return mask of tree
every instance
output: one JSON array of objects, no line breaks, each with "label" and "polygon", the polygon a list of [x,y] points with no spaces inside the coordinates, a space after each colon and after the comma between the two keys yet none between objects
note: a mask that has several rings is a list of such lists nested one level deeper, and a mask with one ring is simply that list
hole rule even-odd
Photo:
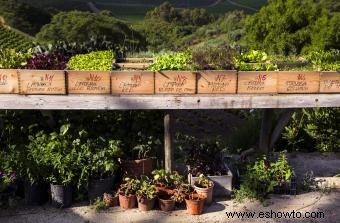
[{"label": "tree", "polygon": [[139,48],[144,46],[144,41],[142,36],[124,23],[119,21],[113,17],[106,14],[106,12],[97,14],[95,13],[75,11],[63,12],[54,15],[50,24],[45,25],[37,35],[37,39],[41,41],[55,42],[59,41],[76,42],[83,42],[87,41],[96,35],[97,37],[106,36],[108,41],[111,41],[119,45],[124,45],[133,48],[132,46]]},{"label": "tree", "polygon": [[[312,0],[269,0],[268,5],[264,6],[259,12],[247,18],[245,25],[246,32],[244,40],[250,48],[266,50],[271,53],[284,54],[297,54],[306,52],[311,49],[316,49],[326,50],[332,47],[340,47],[333,41],[338,41],[331,32],[327,30],[327,34],[317,34],[321,32],[318,28],[333,30],[336,31],[339,21],[333,18],[335,15],[328,11],[322,2],[315,2]],[[317,44],[317,40],[323,42],[323,44]]]}]

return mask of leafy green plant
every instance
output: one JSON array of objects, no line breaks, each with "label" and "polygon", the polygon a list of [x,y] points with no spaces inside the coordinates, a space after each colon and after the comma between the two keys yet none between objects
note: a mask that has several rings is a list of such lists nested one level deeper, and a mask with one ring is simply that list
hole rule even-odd
[{"label": "leafy green plant", "polygon": [[169,172],[163,169],[160,169],[152,171],[153,177],[153,181],[156,186],[165,187],[174,188],[178,185],[182,184],[183,182],[183,177],[176,172],[172,173]]},{"label": "leafy green plant", "polygon": [[138,188],[137,192],[136,190],[136,194],[139,200],[140,199],[146,199],[150,200],[154,198],[155,198],[156,194],[156,189],[155,185],[152,184],[152,180],[145,176],[143,176],[139,183]]},{"label": "leafy green plant", "polygon": [[325,51],[313,51],[309,53],[307,57],[313,65],[313,68],[317,70],[332,71],[339,71],[340,69],[340,50],[337,50],[333,49],[335,50]]},{"label": "leafy green plant", "polygon": [[192,70],[196,69],[196,65],[193,62],[192,55],[190,51],[186,51],[184,52],[180,52],[166,53],[155,57],[155,61],[154,62],[148,69],[153,71],[170,70]]},{"label": "leafy green plant", "polygon": [[14,173],[8,173],[4,171],[0,170],[0,193],[4,192],[5,191],[11,186],[15,183],[16,177],[16,173],[12,172]]},{"label": "leafy green plant", "polygon": [[250,51],[245,53],[241,53],[240,55],[234,57],[234,62],[235,66],[238,70],[245,71],[272,71],[277,69],[277,65],[270,62],[268,58],[268,55],[264,52],[262,51],[252,50]]},{"label": "leafy green plant", "polygon": [[118,193],[123,196],[128,196],[135,195],[139,188],[140,181],[138,179],[130,178],[126,177],[124,180],[125,183],[121,184],[119,189]]},{"label": "leafy green plant", "polygon": [[26,65],[26,60],[31,56],[32,52],[32,50],[28,50],[27,52],[21,52],[17,51],[14,49],[0,49],[0,69],[19,68],[24,67],[22,66]]},{"label": "leafy green plant", "polygon": [[68,63],[69,68],[72,70],[93,70],[104,71],[108,71],[112,69],[113,62],[115,58],[115,55],[113,51],[95,51],[97,52],[93,52],[86,54],[82,54],[76,55],[72,57],[71,58]]},{"label": "leafy green plant", "polygon": [[193,62],[198,65],[197,69],[202,70],[230,70],[234,69],[233,59],[236,53],[236,51],[230,47],[226,46],[224,47],[205,47],[195,49],[192,53],[193,55]]},{"label": "leafy green plant", "polygon": [[200,174],[199,178],[198,179],[195,183],[195,185],[201,188],[207,188],[211,187],[212,182],[211,181],[210,179],[203,174]]},{"label": "leafy green plant", "polygon": [[105,203],[101,197],[97,197],[99,198],[96,198],[94,202],[93,203],[92,205],[91,203],[91,208],[95,210],[97,212],[104,210],[108,208]]}]

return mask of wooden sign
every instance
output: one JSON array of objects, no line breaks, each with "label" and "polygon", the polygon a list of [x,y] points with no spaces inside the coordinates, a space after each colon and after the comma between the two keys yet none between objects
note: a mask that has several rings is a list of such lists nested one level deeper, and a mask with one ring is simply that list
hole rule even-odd
[{"label": "wooden sign", "polygon": [[198,84],[197,89],[198,93],[207,94],[235,94],[237,89],[237,71],[225,71],[211,70],[207,70],[205,71],[199,71]]},{"label": "wooden sign", "polygon": [[156,72],[155,81],[155,93],[158,94],[195,94],[196,92],[196,73],[188,71],[159,71],[161,72]]},{"label": "wooden sign", "polygon": [[238,93],[253,93],[257,94],[266,93],[277,93],[277,72],[273,71],[241,71],[239,72],[238,73]]},{"label": "wooden sign", "polygon": [[114,71],[111,75],[111,82],[112,94],[154,94],[154,72],[146,71]]},{"label": "wooden sign", "polygon": [[340,72],[339,72],[333,71],[335,72],[322,72],[320,78],[320,92],[325,93],[340,93]]},{"label": "wooden sign", "polygon": [[107,72],[103,71],[68,71],[68,93],[71,94],[110,94],[111,89],[110,88],[110,73],[108,70]]},{"label": "wooden sign", "polygon": [[0,94],[5,93],[10,94],[19,93],[18,82],[18,75],[17,70],[13,69],[0,69]]},{"label": "wooden sign", "polygon": [[315,93],[319,92],[320,80],[320,76],[319,72],[313,71],[280,71],[279,74],[279,80],[278,87],[279,93]]},{"label": "wooden sign", "polygon": [[22,94],[66,94],[66,90],[65,75],[64,71],[60,70],[19,70],[19,93]]}]

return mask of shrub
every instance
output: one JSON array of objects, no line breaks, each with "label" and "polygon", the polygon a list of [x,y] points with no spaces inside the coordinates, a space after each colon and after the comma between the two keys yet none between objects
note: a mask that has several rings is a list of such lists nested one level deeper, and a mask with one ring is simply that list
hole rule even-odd
[{"label": "shrub", "polygon": [[69,68],[72,70],[95,70],[108,71],[112,69],[113,61],[115,59],[115,55],[113,51],[96,51],[98,52],[94,52],[86,54],[80,55],[76,55],[72,57],[71,58],[68,63]]},{"label": "shrub", "polygon": [[154,63],[150,66],[149,65],[149,69],[153,71],[170,70],[193,70],[197,67],[196,66],[193,62],[193,60],[191,52],[187,51],[183,52],[180,52],[166,53],[159,56],[156,56]]}]

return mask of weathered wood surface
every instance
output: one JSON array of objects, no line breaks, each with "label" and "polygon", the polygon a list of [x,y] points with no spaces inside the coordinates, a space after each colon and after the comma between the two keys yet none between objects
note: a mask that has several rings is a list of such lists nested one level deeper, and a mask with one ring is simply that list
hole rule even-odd
[{"label": "weathered wood surface", "polygon": [[207,93],[214,94],[235,94],[237,90],[237,71],[231,71],[208,70],[204,71],[199,71],[198,74],[197,88],[198,94],[209,94]]},{"label": "weathered wood surface", "polygon": [[340,93],[340,72],[336,72],[322,72],[320,78],[320,92],[327,93]]},{"label": "weathered wood surface", "polygon": [[249,94],[251,93],[255,94],[272,93],[277,93],[277,82],[278,76],[277,72],[273,71],[242,71],[238,72],[238,88],[237,92],[241,94]]},{"label": "weathered wood surface", "polygon": [[18,70],[19,80],[19,90],[20,94],[38,94],[45,95],[62,94],[66,94],[66,89],[65,72],[61,70]]},{"label": "weathered wood surface", "polygon": [[131,69],[146,69],[152,64],[150,63],[115,63],[115,64],[118,68]]},{"label": "weathered wood surface", "polygon": [[315,93],[319,92],[320,84],[320,72],[314,71],[280,71],[278,75],[278,89],[279,93]]},{"label": "weathered wood surface", "polygon": [[12,94],[19,93],[18,80],[18,74],[17,70],[13,69],[0,69],[0,94],[4,94],[2,93],[8,94]]},{"label": "weathered wood surface", "polygon": [[185,95],[181,96],[163,95],[142,95],[138,96],[134,95],[115,96],[105,95],[70,95],[66,96],[44,95],[15,95],[5,94],[0,96],[0,109],[19,109],[74,110],[78,109],[83,110],[126,110],[130,109],[134,110],[139,109],[236,109],[259,108],[291,108],[314,107],[340,107],[340,94],[315,94],[299,95],[295,94],[283,95],[212,95]]},{"label": "weathered wood surface", "polygon": [[158,94],[195,94],[196,92],[196,74],[195,72],[185,71],[160,71],[155,73],[155,93]]},{"label": "weathered wood surface", "polygon": [[109,94],[111,93],[110,82],[110,73],[108,70],[107,72],[103,71],[68,71],[68,93],[71,94]]},{"label": "weathered wood surface", "polygon": [[172,148],[172,141],[173,143],[172,136],[172,118],[171,111],[166,111],[164,115],[164,156],[165,166],[165,170],[169,172],[173,171],[174,169],[173,163],[174,159],[173,154],[174,156],[174,152]]},{"label": "weathered wood surface", "polygon": [[154,72],[148,71],[114,71],[111,75],[111,80],[112,94],[154,94],[154,87],[155,89],[154,80]]}]

